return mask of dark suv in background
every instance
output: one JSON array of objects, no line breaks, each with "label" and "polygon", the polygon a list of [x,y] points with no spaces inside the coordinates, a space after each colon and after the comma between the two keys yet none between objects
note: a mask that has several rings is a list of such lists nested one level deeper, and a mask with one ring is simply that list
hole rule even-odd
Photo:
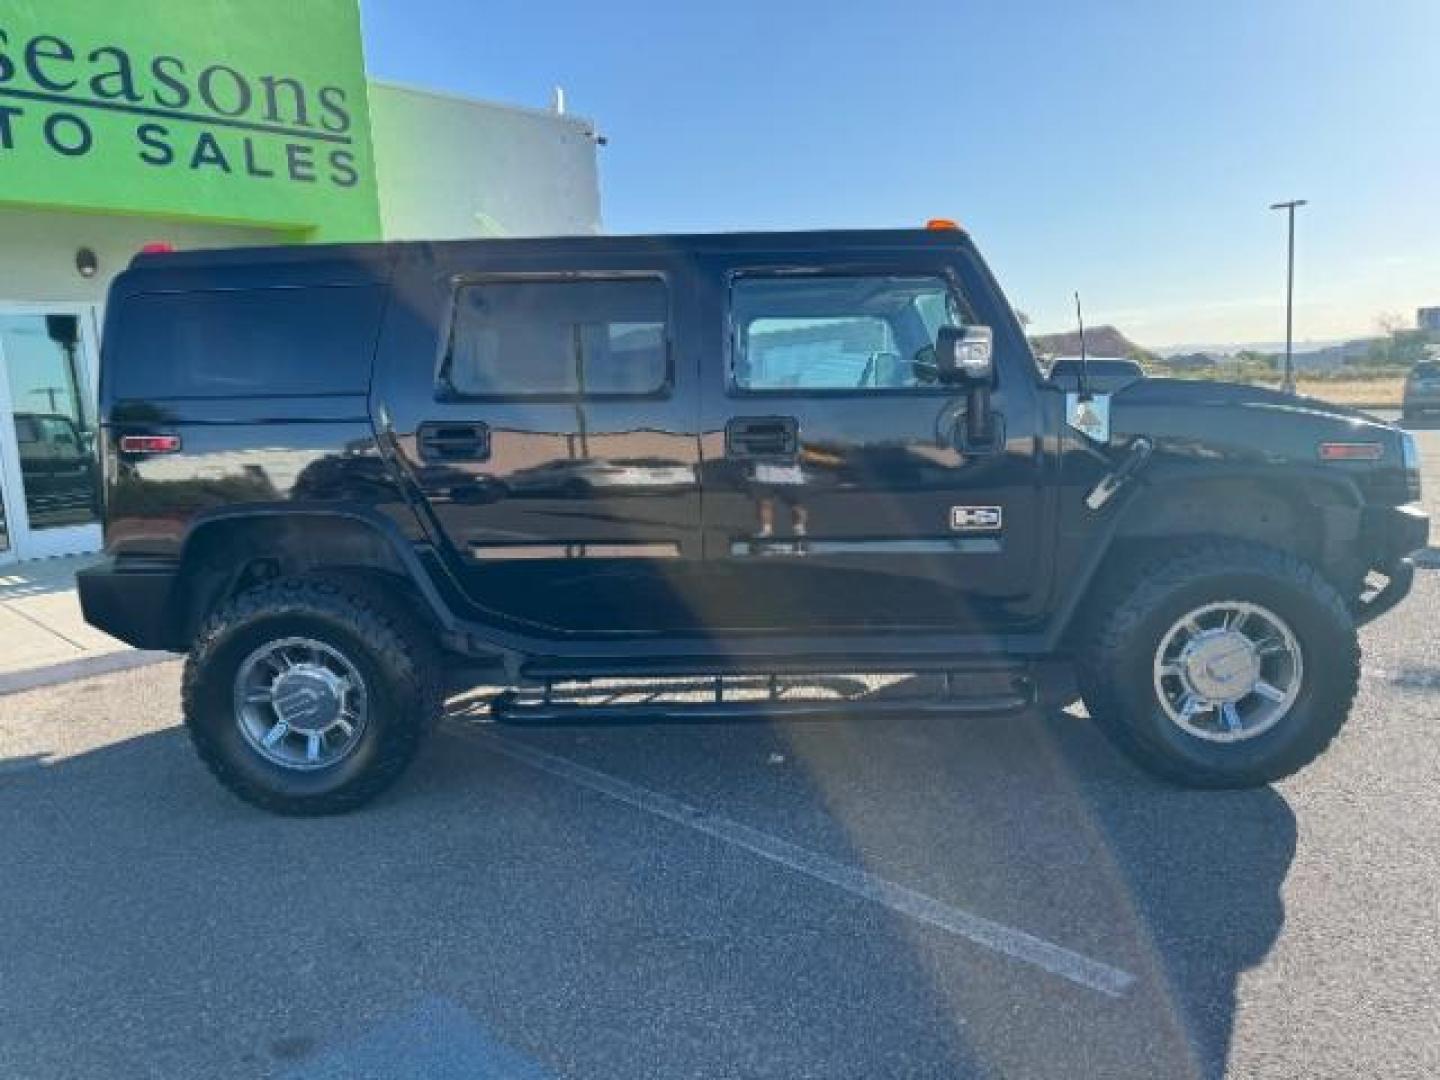
[{"label": "dark suv in background", "polygon": [[1440,361],[1431,360],[1417,363],[1406,378],[1402,407],[1404,420],[1408,422],[1420,420],[1427,415],[1440,415]]},{"label": "dark suv in background", "polygon": [[[1148,769],[1183,784],[1216,787],[1262,784],[1300,768],[1326,747],[1346,717],[1359,680],[1356,627],[1403,598],[1427,535],[1414,442],[1404,432],[1351,410],[1249,387],[1143,378],[1115,390],[1043,377],[1009,305],[967,235],[951,229],[417,243],[140,256],[111,292],[101,374],[107,561],[80,578],[89,621],[134,645],[185,652],[184,717],[201,757],[224,783],[252,802],[284,813],[338,812],[371,798],[405,768],[450,683],[464,678],[521,687],[591,679],[852,672],[942,672],[950,692],[936,707],[1004,712],[1064,699],[1072,666],[1093,720]],[[720,701],[689,706],[723,716]]]}]

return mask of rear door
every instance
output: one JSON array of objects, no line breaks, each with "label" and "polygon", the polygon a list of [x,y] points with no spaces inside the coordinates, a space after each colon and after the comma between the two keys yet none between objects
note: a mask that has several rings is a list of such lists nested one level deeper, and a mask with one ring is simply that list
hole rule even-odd
[{"label": "rear door", "polygon": [[[722,257],[709,267],[718,323],[727,329],[720,354],[711,358],[704,384],[705,547],[713,575],[709,617],[725,627],[783,631],[847,630],[1018,631],[1034,625],[1047,576],[1047,506],[1033,366],[1016,325],[977,261],[931,248],[913,253],[844,255],[781,254]],[[999,375],[991,395],[999,436],[985,443],[967,442],[967,394],[935,382],[932,345],[939,325],[994,323]]]},{"label": "rear door", "polygon": [[[681,264],[659,253],[596,259],[574,254],[495,257],[460,247],[448,267],[412,266],[384,346],[386,374],[377,392],[376,409],[390,419],[408,471],[422,495],[430,521],[465,593],[484,613],[541,633],[602,634],[673,631],[687,627],[691,615],[683,599],[686,576],[700,563],[697,404],[693,353],[676,334],[685,301]],[[406,338],[403,326],[415,322],[415,298],[438,291],[439,356],[434,333]]]}]

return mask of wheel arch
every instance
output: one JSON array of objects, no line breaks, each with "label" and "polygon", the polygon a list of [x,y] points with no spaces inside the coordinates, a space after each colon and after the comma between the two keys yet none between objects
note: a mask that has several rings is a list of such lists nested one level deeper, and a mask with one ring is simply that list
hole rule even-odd
[{"label": "wheel arch", "polygon": [[438,634],[454,628],[454,616],[426,574],[415,551],[392,522],[364,509],[247,506],[209,514],[195,520],[184,539],[173,597],[172,621],[182,641],[189,641],[208,613],[224,600],[253,585],[272,578],[318,572],[362,577],[387,586]]},{"label": "wheel arch", "polygon": [[1119,508],[1103,532],[1093,535],[1094,555],[1059,608],[1052,637],[1068,644],[1084,622],[1082,614],[1116,579],[1133,570],[1159,545],[1182,545],[1200,539],[1244,540],[1290,554],[1315,567],[1347,598],[1358,591],[1365,574],[1364,560],[1356,551],[1362,521],[1363,497],[1349,478],[1285,472],[1283,478],[1257,470],[1192,477],[1150,475]]}]

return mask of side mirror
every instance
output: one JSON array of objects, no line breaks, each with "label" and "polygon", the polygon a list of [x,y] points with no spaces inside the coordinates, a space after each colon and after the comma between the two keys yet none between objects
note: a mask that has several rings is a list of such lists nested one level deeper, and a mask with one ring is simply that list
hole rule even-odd
[{"label": "side mirror", "polygon": [[993,379],[993,334],[988,326],[969,326],[962,328],[943,326],[938,331],[935,349],[935,359],[939,380],[943,382],[973,385],[980,384],[988,385]]}]

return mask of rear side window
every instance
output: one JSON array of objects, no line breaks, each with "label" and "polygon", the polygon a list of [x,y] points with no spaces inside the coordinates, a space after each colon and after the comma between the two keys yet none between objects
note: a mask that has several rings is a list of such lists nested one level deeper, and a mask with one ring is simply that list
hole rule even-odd
[{"label": "rear side window", "polygon": [[1440,377],[1440,362],[1422,361],[1414,365],[1413,374],[1417,378],[1433,378]]},{"label": "rear side window", "polygon": [[118,325],[119,345],[106,353],[107,394],[116,399],[170,399],[230,397],[271,397],[367,393],[384,289],[372,285],[142,294],[127,300]]},{"label": "rear side window", "polygon": [[464,285],[458,291],[449,353],[441,373],[442,390],[451,395],[468,398],[542,397],[547,398],[648,396],[664,393],[669,383],[667,339],[668,293],[661,279],[637,278],[575,281],[495,281]]}]

